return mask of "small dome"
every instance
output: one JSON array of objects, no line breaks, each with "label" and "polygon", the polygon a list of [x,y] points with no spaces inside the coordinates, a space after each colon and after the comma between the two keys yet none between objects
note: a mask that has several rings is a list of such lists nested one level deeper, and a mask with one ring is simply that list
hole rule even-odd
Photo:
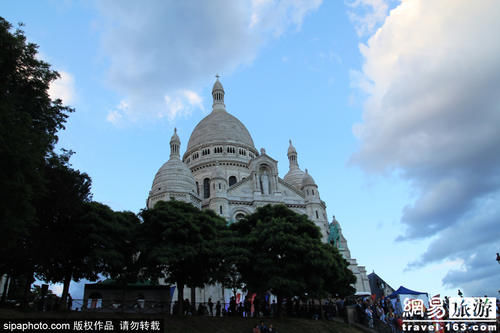
[{"label": "small dome", "polygon": [[177,131],[175,127],[174,129],[174,133],[171,138],[170,142],[173,143],[179,143],[180,145],[180,139],[178,135],[177,136]]},{"label": "small dome", "polygon": [[151,191],[152,195],[160,193],[167,192],[196,193],[196,184],[193,176],[189,168],[178,158],[172,158],[163,165],[156,174],[153,183]]},{"label": "small dome", "polygon": [[316,185],[315,181],[314,180],[310,174],[309,174],[307,169],[306,168],[305,174],[302,181],[302,186],[312,185]]},{"label": "small dome", "polygon": [[284,181],[294,186],[295,188],[300,189],[302,185],[302,181],[304,177],[305,173],[299,168],[297,167],[289,170],[287,174],[284,177]]},{"label": "small dome", "polygon": [[217,79],[213,86],[212,92],[214,92],[216,90],[224,90],[222,85],[218,78]]}]

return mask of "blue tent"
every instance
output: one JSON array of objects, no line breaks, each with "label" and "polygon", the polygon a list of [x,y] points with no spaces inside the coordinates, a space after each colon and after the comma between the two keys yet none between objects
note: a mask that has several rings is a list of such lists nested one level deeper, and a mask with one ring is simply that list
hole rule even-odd
[{"label": "blue tent", "polygon": [[428,294],[426,293],[414,291],[409,289],[402,286],[400,286],[397,290],[387,297],[391,298],[395,298],[399,295],[422,295],[424,294],[428,296]]},{"label": "blue tent", "polygon": [[424,305],[427,309],[429,306],[428,297],[428,293],[419,292],[411,290],[402,286],[401,286],[394,292],[388,296],[391,300],[391,302],[396,312],[396,314],[401,315],[403,311],[403,307],[405,303],[405,299],[421,299],[424,303]]}]

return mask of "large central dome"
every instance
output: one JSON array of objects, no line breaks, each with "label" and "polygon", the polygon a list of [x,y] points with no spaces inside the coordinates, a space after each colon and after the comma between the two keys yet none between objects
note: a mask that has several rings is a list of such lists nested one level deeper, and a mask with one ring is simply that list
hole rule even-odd
[{"label": "large central dome", "polygon": [[210,114],[200,121],[191,134],[188,144],[187,151],[199,145],[204,144],[218,142],[241,144],[255,148],[253,141],[246,127],[235,117],[224,110],[213,110]]},{"label": "large central dome", "polygon": [[245,126],[237,118],[230,114],[225,110],[224,99],[224,90],[218,78],[213,87],[212,92],[214,102],[212,112],[199,122],[191,134],[186,152],[188,154],[198,146],[213,143],[232,143],[246,146],[255,150],[254,144],[249,132]]}]

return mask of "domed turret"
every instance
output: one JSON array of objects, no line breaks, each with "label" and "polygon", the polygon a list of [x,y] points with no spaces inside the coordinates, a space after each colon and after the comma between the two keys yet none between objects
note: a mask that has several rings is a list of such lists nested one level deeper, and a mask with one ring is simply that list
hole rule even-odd
[{"label": "domed turret", "polygon": [[295,148],[292,144],[292,140],[289,140],[289,146],[287,154],[289,161],[289,169],[288,173],[283,177],[284,181],[292,185],[296,188],[300,190],[302,186],[302,180],[304,176],[304,172],[299,168],[297,157],[297,152]]},{"label": "domed turret", "polygon": [[170,159],[165,163],[161,167],[156,174],[149,195],[147,207],[152,208],[157,201],[162,200],[167,201],[174,197],[179,200],[190,202],[190,196],[197,196],[196,192],[197,192],[196,184],[192,174],[188,167],[181,161],[179,152],[180,146],[180,140],[175,130],[170,142]]},{"label": "domed turret", "polygon": [[180,145],[180,139],[177,134],[176,128],[174,128],[174,133],[172,137],[171,136],[170,145],[171,150],[170,154],[170,158],[175,158],[179,159],[180,157],[180,151],[179,153]]},{"label": "domed turret", "polygon": [[222,85],[220,81],[219,80],[219,75],[216,75],[216,82],[215,82],[212,90],[213,102],[213,109],[225,109],[224,98],[225,93]]},{"label": "domed turret", "polygon": [[307,168],[305,171],[305,174],[302,181],[302,187],[309,186],[316,186],[316,184],[314,180],[310,174],[309,175]]}]

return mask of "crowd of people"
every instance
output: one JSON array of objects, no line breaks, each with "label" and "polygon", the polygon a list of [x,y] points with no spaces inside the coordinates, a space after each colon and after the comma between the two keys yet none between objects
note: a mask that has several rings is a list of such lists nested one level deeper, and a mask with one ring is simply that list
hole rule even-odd
[{"label": "crowd of people", "polygon": [[[213,302],[211,298],[206,302],[193,304],[186,298],[183,303],[183,314],[188,316],[193,315],[203,315],[219,317],[263,318],[270,318],[278,316],[278,312],[281,316],[308,318],[317,320],[322,318],[330,320],[337,316],[345,316],[344,298],[337,298],[323,301],[322,305],[317,301],[304,301],[297,298],[284,299],[280,308],[276,299],[262,298],[255,295],[245,297],[242,301],[238,301],[234,296],[230,298],[229,303]],[[172,314],[178,313],[179,304],[175,301],[172,308]]]},{"label": "crowd of people", "polygon": [[397,299],[395,304],[392,303],[389,298],[382,297],[382,298],[375,300],[370,297],[367,297],[363,299],[358,299],[356,306],[356,310],[361,323],[371,328],[375,328],[375,326],[388,325],[392,333],[398,333],[402,332],[402,326],[403,322],[402,318],[401,307],[397,303],[400,301]]}]

